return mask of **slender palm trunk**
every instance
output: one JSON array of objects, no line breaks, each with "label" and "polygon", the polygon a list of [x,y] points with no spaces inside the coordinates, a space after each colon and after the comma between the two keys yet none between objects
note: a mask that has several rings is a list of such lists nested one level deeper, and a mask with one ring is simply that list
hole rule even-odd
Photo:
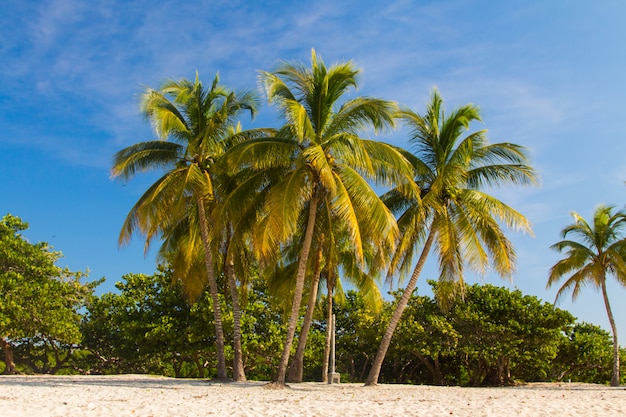
[{"label": "slender palm trunk", "polygon": [[238,382],[242,382],[246,381],[245,370],[243,364],[243,357],[241,345],[241,319],[242,313],[239,301],[239,295],[232,257],[229,257],[225,267],[233,306],[233,349],[234,353],[233,360],[233,381]]},{"label": "slender palm trunk", "polygon": [[601,288],[604,301],[610,325],[612,330],[613,338],[613,366],[611,382],[611,386],[620,386],[620,351],[619,347],[617,329],[612,311],[609,302],[608,295],[606,287],[606,280],[603,278],[601,282]]},{"label": "slender palm trunk", "polygon": [[370,386],[377,384],[382,364],[388,350],[393,335],[402,315],[415,288],[417,282],[429,253],[434,239],[433,225],[432,224],[428,237],[412,275],[395,309],[392,317],[388,325],[376,355],[367,379],[365,385]]},{"label": "slender palm trunk", "polygon": [[285,384],[286,373],[291,349],[298,319],[304,285],[307,264],[313,237],[318,202],[320,197],[318,189],[314,189],[313,194],[309,203],[309,211],[307,225],[303,244],[298,265],[294,295],[288,327],[284,346],[275,382],[281,385]]},{"label": "slender palm trunk", "polygon": [[303,367],[304,353],[308,335],[312,322],[313,315],[316,303],[321,270],[322,246],[320,243],[315,261],[313,276],[306,312],[299,338],[296,352],[289,369],[289,373],[287,378],[288,382],[302,382],[303,376]]},{"label": "slender palm trunk", "polygon": [[217,282],[214,269],[213,258],[210,246],[209,231],[204,202],[201,196],[197,196],[197,201],[201,232],[204,247],[205,257],[205,263],[206,267],[210,293],[213,306],[215,333],[216,331],[217,365],[217,378],[221,380],[228,379],[225,359],[224,338],[220,304],[218,294]]},{"label": "slender palm trunk", "polygon": [[4,374],[18,374],[14,361],[13,350],[11,344],[4,338],[0,338],[0,348],[2,348],[4,355],[5,369]]},{"label": "slender palm trunk", "polygon": [[328,382],[328,373],[330,358],[331,338],[332,334],[331,333],[332,329],[331,327],[333,312],[333,297],[335,282],[335,278],[330,278],[329,275],[327,285],[327,316],[326,320],[327,326],[325,344],[323,364],[322,375],[322,382]]}]

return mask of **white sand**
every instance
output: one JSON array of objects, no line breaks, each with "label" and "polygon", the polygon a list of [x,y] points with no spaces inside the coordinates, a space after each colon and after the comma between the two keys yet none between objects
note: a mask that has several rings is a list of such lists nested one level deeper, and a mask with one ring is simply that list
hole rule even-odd
[{"label": "white sand", "polygon": [[315,383],[291,384],[289,389],[269,389],[259,382],[221,384],[198,380],[176,379],[135,375],[117,376],[0,376],[0,417],[36,417],[125,416],[158,417],[181,416],[453,416],[587,416],[626,416],[626,387],[613,388],[589,384],[533,384],[511,388],[466,388],[398,385],[380,385],[376,387],[365,387],[360,384],[329,384]]}]

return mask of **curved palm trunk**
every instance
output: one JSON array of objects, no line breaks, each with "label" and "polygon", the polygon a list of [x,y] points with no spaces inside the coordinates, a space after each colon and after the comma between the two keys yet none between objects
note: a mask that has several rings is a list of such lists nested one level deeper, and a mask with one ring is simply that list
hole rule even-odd
[{"label": "curved palm trunk", "polygon": [[333,276],[332,281],[329,276],[329,280],[327,284],[327,316],[326,320],[327,326],[325,344],[323,364],[322,375],[322,382],[328,382],[328,373],[330,358],[331,341],[332,331],[330,323],[332,323],[333,309],[333,299],[334,287],[335,281]]},{"label": "curved palm trunk", "polygon": [[618,338],[617,329],[612,311],[609,302],[606,286],[606,281],[603,276],[601,284],[601,288],[603,297],[613,336],[613,365],[611,382],[611,386],[620,386],[620,351],[618,342]]},{"label": "curved palm trunk", "polygon": [[303,376],[303,366],[304,352],[306,347],[306,343],[308,335],[312,322],[313,315],[316,302],[321,270],[322,247],[320,246],[316,255],[313,277],[305,316],[298,342],[298,346],[293,360],[289,369],[289,373],[287,378],[288,382],[302,382]]},{"label": "curved palm trunk", "polygon": [[304,285],[307,264],[314,232],[314,228],[319,198],[319,191],[315,189],[309,203],[309,212],[305,236],[298,265],[294,295],[289,322],[284,346],[275,382],[281,385],[285,384],[286,373],[291,349],[298,319]]},{"label": "curved palm trunk", "polygon": [[216,336],[217,360],[217,378],[221,380],[228,379],[225,359],[224,338],[220,304],[218,294],[217,283],[213,263],[213,257],[210,248],[210,243],[208,225],[204,203],[202,197],[198,195],[197,199],[200,224],[202,238],[205,251],[205,263],[206,267],[210,293],[213,305],[214,321]]},{"label": "curved palm trunk", "polygon": [[395,309],[392,317],[388,325],[376,355],[367,379],[365,385],[370,386],[377,384],[382,364],[388,350],[392,337],[404,311],[413,292],[431,248],[434,238],[434,227],[432,224],[428,237],[412,275]]},{"label": "curved palm trunk", "polygon": [[241,344],[241,319],[242,313],[239,301],[239,294],[234,270],[234,266],[232,258],[229,258],[226,265],[226,273],[228,280],[233,307],[233,349],[234,353],[233,362],[233,381],[238,382],[242,382],[246,381],[245,370],[243,364],[243,358]]}]

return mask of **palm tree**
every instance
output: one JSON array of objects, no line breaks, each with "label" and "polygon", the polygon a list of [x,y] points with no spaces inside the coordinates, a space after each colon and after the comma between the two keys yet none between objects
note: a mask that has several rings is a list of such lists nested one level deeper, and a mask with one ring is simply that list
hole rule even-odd
[{"label": "palm tree", "polygon": [[[175,231],[188,234],[188,253],[193,253],[198,242],[197,235],[202,245],[207,280],[213,305],[218,361],[217,371],[219,379],[227,379],[224,350],[224,341],[212,243],[221,230],[211,230],[210,212],[213,206],[219,202],[214,170],[215,164],[229,146],[254,135],[242,132],[235,128],[237,118],[247,109],[254,116],[258,103],[255,95],[246,91],[234,92],[219,84],[219,76],[215,77],[209,89],[205,88],[196,74],[196,81],[182,80],[167,80],[159,91],[148,87],[141,97],[141,111],[152,122],[158,140],[137,143],[120,151],[115,155],[112,175],[127,180],[133,177],[137,172],[155,169],[165,169],[165,173],[143,194],[128,214],[120,234],[120,244],[128,242],[136,230],[146,237],[146,251],[154,238],[171,236]],[[179,270],[175,275],[183,281],[188,277]],[[175,248],[182,250],[180,246],[170,245]]]},{"label": "palm tree", "polygon": [[399,116],[411,129],[410,143],[415,155],[407,155],[415,168],[415,182],[421,190],[421,195],[408,195],[401,189],[391,190],[383,199],[399,217],[400,238],[391,263],[389,276],[397,271],[409,273],[416,252],[421,246],[421,253],[386,330],[366,382],[366,386],[377,384],[382,363],[402,314],[412,294],[427,258],[433,246],[439,260],[440,281],[452,284],[445,287],[462,287],[465,264],[480,272],[485,272],[491,258],[494,270],[503,277],[511,275],[514,270],[515,252],[500,225],[531,232],[531,226],[526,218],[501,201],[481,190],[485,186],[501,186],[534,183],[535,177],[534,170],[528,165],[525,150],[521,147],[510,143],[488,144],[483,130],[463,136],[472,121],[480,120],[479,109],[473,105],[462,106],[448,115],[444,113],[443,100],[435,89],[424,116],[407,109],[400,111]]},{"label": "palm tree", "polygon": [[308,261],[319,206],[324,200],[332,204],[329,208],[344,222],[353,242],[353,249],[358,259],[363,260],[362,237],[365,229],[382,244],[392,244],[397,235],[396,220],[367,181],[389,182],[398,179],[403,168],[406,176],[410,171],[410,165],[395,148],[380,142],[364,139],[359,136],[359,131],[372,126],[376,131],[394,124],[395,103],[379,99],[359,97],[339,103],[345,93],[356,86],[358,71],[350,61],[327,68],[322,60],[312,51],[311,68],[302,64],[285,62],[274,72],[260,72],[260,81],[266,90],[269,101],[276,104],[286,122],[274,138],[247,142],[234,147],[228,161],[235,171],[242,166],[261,170],[272,167],[282,167],[284,174],[279,182],[273,183],[265,201],[264,216],[257,226],[255,234],[255,247],[261,255],[267,255],[297,236],[300,214],[306,209],[306,219],[294,287],[294,295],[284,347],[275,380],[280,385],[284,384],[292,344],[298,320]]},{"label": "palm tree", "polygon": [[[577,213],[573,212],[574,223],[564,228],[561,233],[563,240],[550,247],[560,252],[565,252],[566,257],[559,261],[551,268],[547,285],[548,288],[557,283],[564,276],[569,276],[558,291],[555,302],[566,292],[571,290],[573,301],[578,296],[582,288],[589,284],[601,290],[613,336],[613,371],[611,381],[611,386],[619,386],[620,382],[619,348],[617,330],[613,314],[610,305],[606,285],[607,275],[613,275],[621,285],[626,286],[626,239],[624,235],[626,228],[626,211],[620,211],[613,212],[614,207],[609,207],[602,205],[595,210],[593,224],[589,223]],[[575,240],[565,239],[571,235]]]}]

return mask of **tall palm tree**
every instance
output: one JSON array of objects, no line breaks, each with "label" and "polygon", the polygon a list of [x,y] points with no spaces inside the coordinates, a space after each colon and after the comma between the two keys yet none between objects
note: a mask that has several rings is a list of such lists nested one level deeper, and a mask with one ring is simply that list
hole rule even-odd
[{"label": "tall palm tree", "polygon": [[[217,378],[227,379],[224,350],[224,341],[212,243],[217,231],[211,230],[210,211],[219,201],[214,171],[215,163],[233,143],[246,139],[249,135],[234,128],[237,118],[247,109],[254,117],[258,104],[256,96],[248,91],[234,92],[221,85],[217,75],[209,88],[205,88],[196,74],[195,81],[183,80],[167,80],[159,91],[148,87],[141,97],[141,111],[152,122],[158,140],[142,142],[123,149],[115,155],[112,175],[128,180],[138,172],[155,169],[164,169],[165,173],[143,194],[128,214],[120,234],[120,245],[128,241],[136,230],[146,237],[146,251],[153,239],[170,236],[176,230],[189,232],[189,253],[193,253],[194,236],[199,236],[202,243],[207,280],[213,304],[217,351]],[[178,273],[178,277],[184,281],[187,275]]]},{"label": "tall palm tree", "polygon": [[[626,286],[626,235],[626,211],[621,210],[613,212],[614,207],[601,205],[595,211],[592,225],[581,216],[573,211],[574,222],[563,229],[561,233],[563,240],[550,247],[560,252],[565,252],[565,258],[559,261],[551,268],[547,285],[548,288],[557,283],[563,276],[569,276],[558,290],[555,302],[566,292],[571,290],[574,301],[582,289],[589,284],[601,290],[613,336],[613,369],[611,381],[611,386],[619,386],[620,382],[619,348],[617,330],[614,317],[610,305],[606,285],[607,275],[613,275],[621,285]],[[575,240],[567,239],[570,235]]]},{"label": "tall palm tree", "polygon": [[465,105],[445,115],[442,97],[435,89],[425,115],[418,114],[409,109],[402,110],[398,115],[412,130],[409,140],[415,155],[408,155],[415,169],[415,182],[421,190],[421,196],[409,195],[399,189],[391,191],[383,198],[391,209],[399,215],[400,240],[391,262],[390,275],[398,271],[408,274],[413,262],[413,256],[421,247],[421,253],[386,330],[366,382],[366,386],[377,384],[381,367],[393,335],[433,246],[439,261],[440,281],[462,285],[465,265],[484,273],[491,260],[496,273],[508,277],[514,270],[515,253],[512,245],[505,235],[501,225],[530,232],[531,226],[526,218],[501,201],[481,190],[485,186],[491,187],[533,183],[535,179],[534,171],[528,164],[524,148],[510,143],[488,144],[483,130],[463,136],[464,131],[468,130],[470,122],[480,120],[479,109],[473,105]]},{"label": "tall palm tree", "polygon": [[260,81],[265,88],[269,101],[277,106],[286,122],[274,138],[247,142],[234,148],[228,161],[235,170],[242,166],[261,169],[280,166],[285,173],[279,182],[272,184],[265,203],[264,216],[255,231],[255,248],[263,255],[277,250],[281,244],[286,244],[298,234],[299,216],[306,209],[306,220],[294,287],[294,296],[282,355],[274,382],[280,385],[284,384],[292,344],[298,320],[308,261],[319,205],[325,200],[331,203],[330,209],[344,222],[353,242],[353,250],[359,260],[363,259],[362,238],[364,229],[372,232],[381,244],[391,244],[398,235],[394,217],[380,199],[367,180],[386,182],[399,179],[399,170],[408,175],[410,167],[406,160],[395,148],[379,142],[362,138],[358,132],[372,127],[377,131],[393,124],[394,103],[379,99],[359,97],[339,103],[345,93],[357,86],[358,70],[349,62],[328,67],[312,50],[311,66],[286,62],[273,72],[260,72]]}]

